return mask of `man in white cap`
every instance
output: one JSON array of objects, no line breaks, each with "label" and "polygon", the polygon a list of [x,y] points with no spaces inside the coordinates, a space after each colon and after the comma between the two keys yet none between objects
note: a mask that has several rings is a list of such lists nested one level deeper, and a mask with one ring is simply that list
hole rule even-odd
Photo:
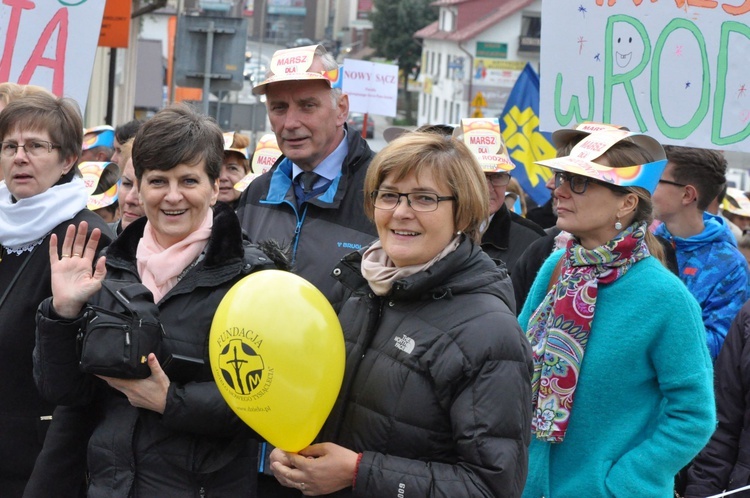
[{"label": "man in white cap", "polygon": [[[265,94],[269,119],[282,155],[270,170],[253,181],[242,194],[237,210],[243,228],[254,242],[271,239],[288,244],[292,252],[294,271],[315,285],[335,307],[343,299],[329,273],[343,256],[367,245],[377,238],[375,227],[364,214],[363,184],[367,168],[374,154],[360,134],[347,129],[348,98],[337,85],[339,67],[334,58],[319,45],[277,51],[272,58],[268,77],[252,89],[255,95]],[[259,481],[259,497],[283,497],[290,489],[281,487],[265,466],[265,459],[272,449],[262,443]]]},{"label": "man in white cap", "polygon": [[335,307],[341,299],[330,272],[338,261],[348,253],[366,246],[378,236],[375,227],[364,214],[363,185],[366,171],[373,154],[365,140],[357,133],[347,129],[348,98],[337,86],[339,66],[322,46],[308,46],[276,51],[272,59],[268,77],[252,89],[255,95],[265,94],[269,119],[282,155],[268,172],[253,181],[241,196],[237,211],[243,228],[254,242],[271,239],[290,245],[295,272],[313,283]]}]

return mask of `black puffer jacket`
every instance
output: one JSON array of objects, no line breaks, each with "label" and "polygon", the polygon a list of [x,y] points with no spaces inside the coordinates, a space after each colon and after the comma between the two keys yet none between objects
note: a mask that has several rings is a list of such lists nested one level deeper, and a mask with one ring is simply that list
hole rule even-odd
[{"label": "black puffer jacket", "polygon": [[[127,399],[95,377],[81,373],[78,369],[75,336],[81,320],[57,320],[48,300],[40,306],[37,322],[37,345],[34,355],[37,386],[49,400],[62,404],[77,405],[89,403],[102,414],[89,442],[88,461],[91,480],[88,497],[224,497],[253,496],[256,484],[257,448],[252,432],[227,406],[213,380],[207,355],[207,341],[214,312],[230,287],[249,272],[272,267],[270,258],[257,248],[244,245],[237,217],[228,206],[219,203],[214,211],[214,224],[204,258],[181,279],[158,304],[165,333],[162,346],[162,357],[175,353],[204,359],[205,365],[192,382],[170,382],[164,415],[131,406]],[[146,222],[145,218],[131,224],[107,250],[107,279],[138,282],[135,253]],[[101,292],[92,297],[91,304],[107,307],[108,293]]]},{"label": "black puffer jacket", "polygon": [[346,341],[347,356],[344,386],[319,440],[333,442],[363,454],[353,490],[342,491],[340,496],[425,498],[430,497],[520,497],[527,474],[530,415],[532,365],[530,347],[508,304],[513,302],[509,277],[480,248],[465,238],[456,250],[427,270],[395,282],[392,292],[383,299],[374,295],[360,273],[361,252],[349,254],[334,271],[334,275],[353,292],[339,314]]},{"label": "black puffer jacket", "polygon": [[[0,407],[0,496],[5,498],[20,497],[29,481],[26,496],[35,497],[52,479],[61,485],[55,496],[66,497],[76,496],[75,486],[84,480],[84,467],[66,466],[67,461],[50,462],[46,453],[39,457],[47,437],[48,432],[54,432],[65,416],[51,404],[42,398],[34,385],[31,353],[35,344],[35,315],[38,304],[51,295],[49,252],[49,235],[31,252],[24,252],[19,255],[2,253],[0,269],[0,295],[7,294],[0,307],[0,374],[4,380],[0,384],[0,397],[3,401]],[[99,248],[105,247],[111,240],[106,223],[95,213],[85,209],[51,230],[57,236],[59,250],[69,224],[79,225],[83,221],[87,221],[90,231],[98,227],[102,232]],[[15,273],[27,261],[18,279],[12,283]],[[74,440],[69,440],[68,450],[73,452]]]},{"label": "black puffer jacket", "polygon": [[[743,306],[733,322],[715,364],[715,392],[717,407],[718,426],[708,443],[695,459],[688,471],[688,481],[685,496],[691,498],[700,498],[720,493],[725,490],[730,491],[750,485],[750,300]],[[750,497],[750,490],[730,495],[734,497]]]},{"label": "black puffer jacket", "polygon": [[493,259],[502,261],[506,266],[507,271],[512,275],[513,270],[517,261],[528,247],[536,240],[546,235],[545,231],[533,222],[509,210],[503,203],[500,208],[494,215],[489,225],[483,234],[481,244],[483,250]]}]

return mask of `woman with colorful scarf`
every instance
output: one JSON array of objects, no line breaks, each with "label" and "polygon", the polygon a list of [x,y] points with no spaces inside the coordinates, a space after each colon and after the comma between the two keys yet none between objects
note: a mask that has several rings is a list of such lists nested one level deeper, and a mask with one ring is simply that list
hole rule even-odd
[{"label": "woman with colorful scarf", "polygon": [[564,251],[557,251],[547,260],[535,280],[519,320],[532,346],[534,359],[532,436],[528,477],[524,497],[671,497],[675,475],[705,445],[715,425],[712,373],[699,307],[683,284],[659,261],[662,249],[647,228],[652,219],[651,195],[667,162],[662,147],[650,137],[619,130],[592,133],[572,149],[570,156],[539,162],[555,171],[555,194],[558,213],[558,227],[575,235]]}]

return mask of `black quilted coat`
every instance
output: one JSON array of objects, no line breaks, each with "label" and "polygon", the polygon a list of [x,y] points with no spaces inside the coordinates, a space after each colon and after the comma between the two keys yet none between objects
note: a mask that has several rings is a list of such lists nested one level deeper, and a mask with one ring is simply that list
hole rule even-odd
[{"label": "black quilted coat", "polygon": [[526,479],[530,420],[532,363],[529,345],[512,312],[513,293],[509,277],[480,248],[465,238],[456,250],[426,270],[396,282],[389,296],[375,297],[360,272],[361,252],[351,253],[332,272],[352,293],[339,314],[345,335],[347,355],[344,386],[319,441],[331,441],[363,454],[354,486],[336,496],[421,498],[426,497],[520,497]]},{"label": "black quilted coat", "polygon": [[[38,388],[50,401],[70,405],[88,405],[102,413],[88,444],[89,497],[196,497],[255,497],[257,469],[257,444],[251,431],[228,407],[213,380],[207,355],[207,340],[215,310],[223,297],[233,284],[249,273],[273,266],[269,257],[257,248],[243,244],[239,222],[232,209],[220,202],[214,209],[214,224],[204,257],[157,303],[165,333],[162,344],[162,356],[173,353],[205,359],[205,367],[190,380],[170,382],[164,414],[133,407],[126,398],[93,376],[79,372],[75,338],[80,320],[60,320],[51,309],[49,299],[41,304],[37,321],[37,345],[34,352],[35,374]],[[146,221],[144,217],[128,226],[107,250],[107,278],[137,282],[136,249]],[[113,298],[100,291],[90,302],[106,308]]]}]

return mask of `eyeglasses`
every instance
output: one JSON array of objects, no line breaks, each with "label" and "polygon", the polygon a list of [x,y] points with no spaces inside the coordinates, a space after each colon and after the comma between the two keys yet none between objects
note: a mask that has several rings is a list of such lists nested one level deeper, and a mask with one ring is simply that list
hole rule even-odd
[{"label": "eyeglasses", "polygon": [[439,196],[433,193],[421,192],[403,193],[385,190],[376,190],[371,195],[374,207],[383,210],[393,210],[400,203],[401,197],[406,197],[408,205],[415,211],[422,212],[430,212],[435,211],[438,207],[439,202],[457,199],[453,196]]},{"label": "eyeglasses", "polygon": [[555,189],[559,188],[565,182],[567,183],[571,191],[576,194],[584,194],[591,183],[603,186],[616,192],[621,190],[619,186],[581,175],[572,174],[565,172],[555,172],[554,180]]},{"label": "eyeglasses", "polygon": [[681,187],[685,187],[688,185],[676,182],[669,180],[660,179],[659,181],[658,179],[658,183],[661,183],[676,186]]},{"label": "eyeglasses", "polygon": [[61,148],[60,146],[47,141],[39,140],[34,140],[21,145],[14,142],[0,142],[0,154],[4,157],[16,157],[19,148],[23,148],[26,154],[30,157],[39,157],[46,153],[51,153],[53,149]]},{"label": "eyeglasses", "polygon": [[510,173],[498,172],[500,173],[485,174],[486,180],[495,187],[506,186],[509,184],[511,177]]}]

